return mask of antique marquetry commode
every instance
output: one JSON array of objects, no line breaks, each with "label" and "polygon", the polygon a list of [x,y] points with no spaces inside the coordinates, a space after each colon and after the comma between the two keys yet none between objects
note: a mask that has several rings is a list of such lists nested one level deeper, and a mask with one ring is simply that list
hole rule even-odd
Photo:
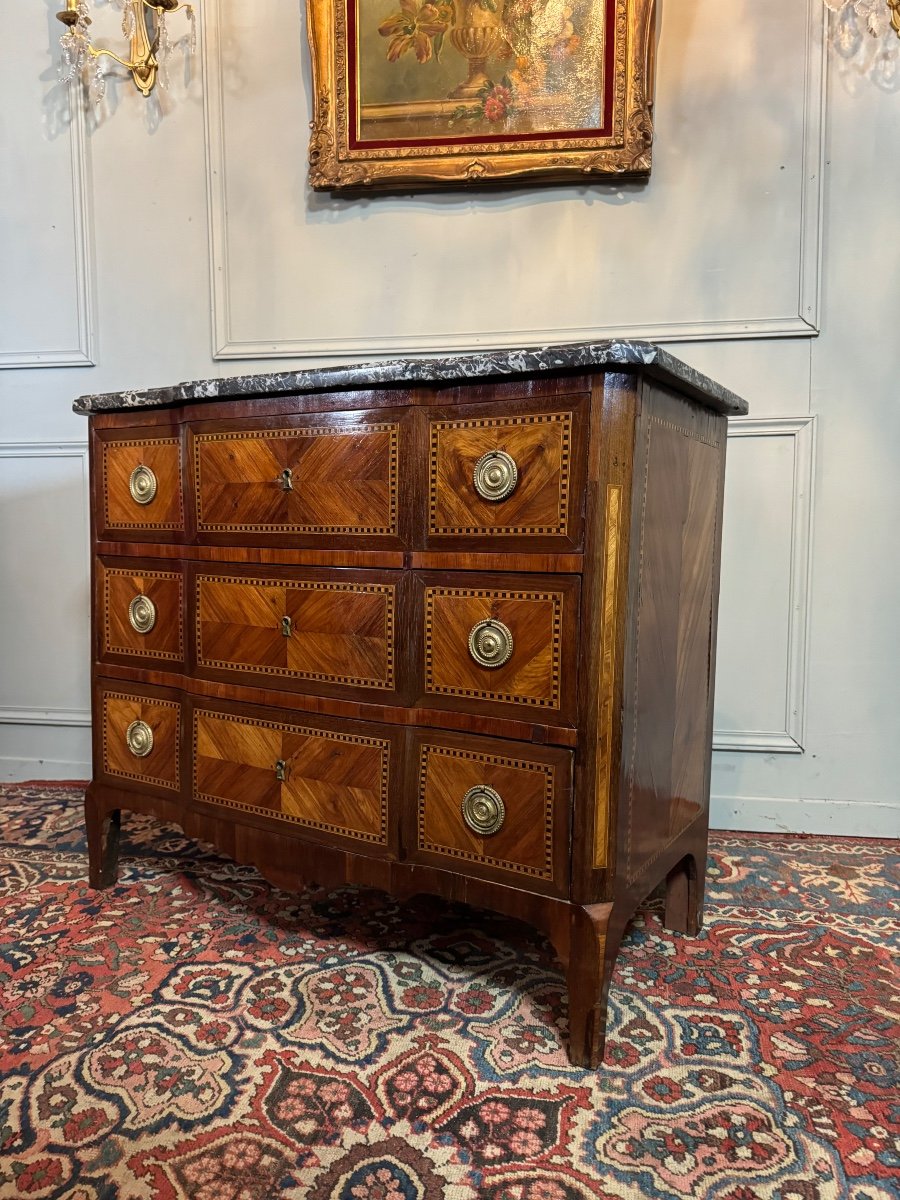
[{"label": "antique marquetry commode", "polygon": [[624,926],[640,900],[666,879],[665,925],[690,934],[700,926],[707,836],[712,707],[726,417],[747,412],[745,403],[649,343],[606,342],[427,361],[406,361],[190,383],[167,389],[85,397],[74,406],[92,418],[94,776],[86,800],[91,883],[102,888],[115,879],[120,808],[138,809],[177,823],[288,888],[353,882],[404,896],[425,892],[510,913],[546,931],[568,969],[571,1059],[593,1067],[602,1058],[607,986]]}]

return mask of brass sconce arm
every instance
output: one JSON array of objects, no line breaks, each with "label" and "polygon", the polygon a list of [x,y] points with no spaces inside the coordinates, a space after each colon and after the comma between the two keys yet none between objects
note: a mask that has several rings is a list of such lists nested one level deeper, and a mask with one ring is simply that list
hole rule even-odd
[{"label": "brass sconce arm", "polygon": [[[190,51],[194,50],[195,30],[194,4],[179,0],[123,0],[123,34],[130,39],[130,56],[126,58],[109,49],[93,46],[88,28],[91,23],[86,0],[66,0],[66,8],[55,15],[66,28],[61,41],[69,68],[68,78],[74,77],[90,59],[109,58],[131,72],[135,84],[144,96],[148,96],[156,83],[160,65],[159,50],[169,46],[164,18],[180,11],[187,12],[191,26]],[[101,98],[105,89],[99,67],[94,76],[96,99]],[[146,17],[147,9],[151,15],[152,37]]]}]

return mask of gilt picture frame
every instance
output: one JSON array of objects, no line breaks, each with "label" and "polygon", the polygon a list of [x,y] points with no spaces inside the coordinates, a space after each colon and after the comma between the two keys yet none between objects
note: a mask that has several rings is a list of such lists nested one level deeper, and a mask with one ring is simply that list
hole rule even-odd
[{"label": "gilt picture frame", "polygon": [[313,110],[309,148],[310,183],[315,190],[415,189],[522,181],[536,182],[647,175],[651,167],[655,0],[307,0],[307,24],[312,64]]}]

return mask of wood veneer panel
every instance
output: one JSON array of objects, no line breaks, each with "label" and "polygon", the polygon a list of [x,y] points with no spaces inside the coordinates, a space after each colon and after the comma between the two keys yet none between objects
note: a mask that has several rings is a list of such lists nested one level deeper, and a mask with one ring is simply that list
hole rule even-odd
[{"label": "wood veneer panel", "polygon": [[310,566],[400,569],[488,571],[494,572],[512,569],[521,572],[576,574],[582,571],[584,559],[581,553],[530,552],[520,549],[516,552],[446,551],[358,550],[311,547],[293,548],[160,544],[117,541],[100,541],[96,547],[99,554],[119,557],[131,555],[189,561],[252,563],[264,565]]},{"label": "wood veneer panel", "polygon": [[[181,702],[176,699],[167,699],[157,694],[149,696],[143,690],[121,691],[107,685],[101,687],[98,698],[100,750],[99,759],[101,776],[120,782],[128,781],[134,786],[157,788],[178,792],[181,785]],[[146,756],[138,757],[131,752],[126,741],[126,732],[134,721],[143,721],[150,727],[153,737],[152,749]]]},{"label": "wood veneer panel", "polygon": [[[511,402],[499,409],[496,403],[481,409],[467,405],[428,413],[428,452],[429,460],[427,546],[432,547],[477,541],[517,548],[574,547],[580,544],[582,524],[582,491],[585,447],[584,428],[586,397],[563,397],[550,401]],[[514,491],[499,502],[481,498],[472,478],[478,459],[492,451],[503,451],[514,460],[519,475]]]},{"label": "wood veneer panel", "polygon": [[[201,423],[190,429],[193,486],[198,540],[246,541],[272,537],[318,542],[336,537],[394,545],[401,543],[401,412],[343,413],[275,422]],[[290,487],[285,486],[283,472],[290,471]]]},{"label": "wood veneer panel", "polygon": [[404,609],[402,602],[406,579],[401,572],[374,572],[274,569],[261,575],[238,567],[231,570],[190,569],[194,633],[194,659],[198,673],[243,681],[256,675],[259,681],[294,690],[340,693],[377,692],[386,703],[398,696],[404,664],[398,633]]},{"label": "wood veneer panel", "polygon": [[[427,573],[416,577],[417,609],[422,635],[421,702],[476,711],[496,709],[546,711],[548,718],[567,723],[574,721],[579,580],[564,576],[477,575]],[[481,666],[469,651],[469,635],[479,622],[491,619],[503,623],[513,636],[513,651],[506,664],[494,667]]]},{"label": "wood veneer panel", "polygon": [[[173,533],[181,533],[185,530],[180,437],[159,430],[129,437],[106,435],[98,441],[96,459],[99,466],[99,504],[97,509],[98,537],[113,536],[117,534],[136,534],[153,539]],[[129,481],[133,471],[142,464],[153,472],[157,482],[156,494],[149,503],[142,504],[134,500],[130,493]]]},{"label": "wood veneer panel", "polygon": [[[415,795],[415,821],[407,824],[411,860],[435,863],[491,878],[518,878],[527,889],[560,893],[566,888],[572,761],[572,756],[566,751],[527,748],[520,745],[475,738],[462,739],[444,733],[414,731],[409,748],[410,792]],[[492,835],[480,835],[469,828],[462,815],[462,800],[471,787],[486,786],[498,792],[506,809],[502,827]]]},{"label": "wood veneer panel", "polygon": [[225,711],[197,704],[192,713],[193,794],[199,801],[265,818],[319,835],[354,839],[374,852],[384,853],[390,844],[389,807],[393,773],[400,771],[396,735],[373,726],[328,726],[321,722],[299,722],[274,719],[277,714]]},{"label": "wood veneer panel", "polygon": [[[97,558],[95,574],[98,656],[101,661],[123,661],[148,660],[180,669],[184,661],[184,613],[183,578],[181,570],[163,570],[160,563],[150,560],[109,559]],[[146,596],[155,607],[156,614],[154,626],[144,634],[134,628],[129,618],[129,606],[138,595]]]},{"label": "wood veneer panel", "polygon": [[634,506],[632,623],[626,672],[624,811],[619,815],[621,871],[628,886],[634,885],[708,807],[715,610],[718,592],[722,472],[724,465],[725,419],[685,403],[661,390],[647,388],[639,429],[636,469],[644,481]]}]

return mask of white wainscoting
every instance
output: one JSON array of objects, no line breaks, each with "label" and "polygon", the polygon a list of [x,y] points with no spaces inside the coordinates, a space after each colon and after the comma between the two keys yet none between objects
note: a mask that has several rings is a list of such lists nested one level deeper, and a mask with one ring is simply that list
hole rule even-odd
[{"label": "white wainscoting", "polygon": [[811,586],[813,494],[815,463],[815,416],[737,419],[729,422],[716,687],[716,708],[713,745],[715,750],[802,753],[805,738],[807,658]]},{"label": "white wainscoting", "polygon": [[80,442],[0,442],[0,560],[5,565],[0,612],[0,777],[85,778],[90,770],[90,664],[89,635],[90,583],[87,443]]},{"label": "white wainscoting", "polygon": [[0,176],[4,181],[0,220],[0,368],[60,366],[91,366],[94,360],[92,321],[93,299],[93,260],[87,139],[84,109],[72,87],[56,82],[59,26],[46,4],[4,4],[4,36],[0,45],[0,66],[4,102],[0,109]]},{"label": "white wainscoting", "polygon": [[512,190],[484,197],[472,189],[436,195],[339,197],[308,194],[305,175],[310,99],[302,10],[271,3],[237,6],[209,0],[203,6],[213,356],[218,359],[325,358],[393,353],[433,353],[624,335],[668,341],[810,335],[818,330],[824,143],[824,9],[820,0],[785,5],[782,0],[701,0],[685,5],[663,4],[657,87],[657,144],[650,183]]}]

